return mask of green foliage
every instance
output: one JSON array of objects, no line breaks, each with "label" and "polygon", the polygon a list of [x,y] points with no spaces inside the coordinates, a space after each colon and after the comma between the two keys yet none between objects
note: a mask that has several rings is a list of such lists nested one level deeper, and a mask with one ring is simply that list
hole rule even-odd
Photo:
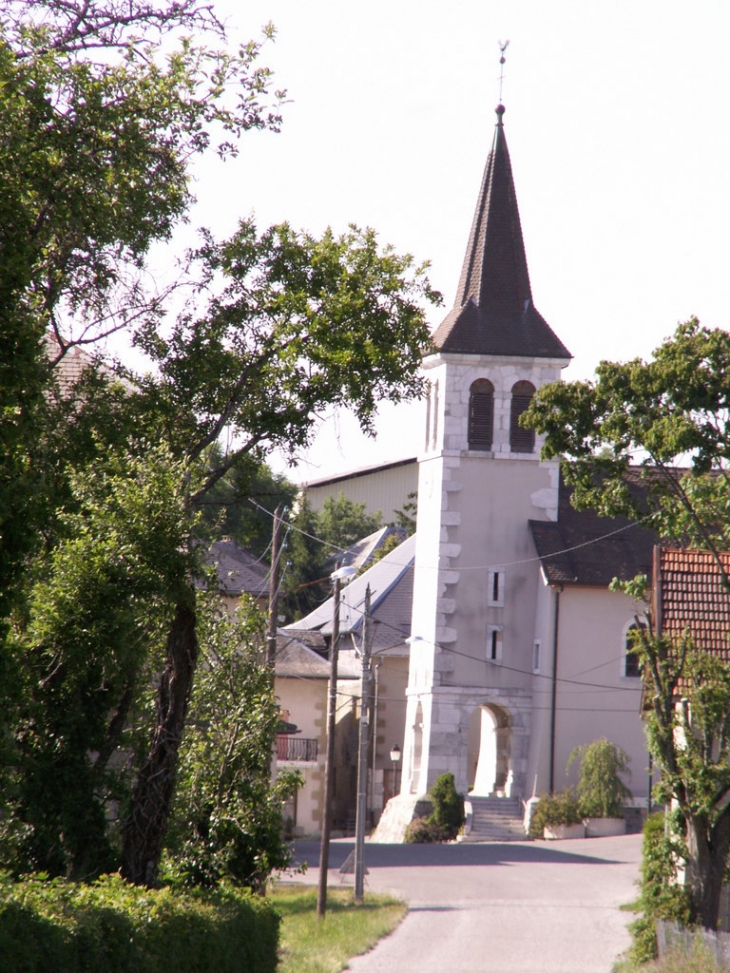
[{"label": "green foliage", "polygon": [[640,895],[638,905],[643,915],[631,925],[633,941],[629,957],[636,963],[645,963],[657,957],[656,920],[672,920],[686,926],[690,919],[690,905],[686,889],[676,883],[676,870],[686,859],[687,850],[685,844],[667,833],[664,813],[659,813],[649,816],[644,826],[642,852]]},{"label": "green foliage", "polygon": [[293,520],[293,530],[289,533],[286,550],[287,569],[283,584],[285,594],[283,599],[284,611],[292,618],[303,617],[320,604],[331,592],[330,578],[337,556],[360,540],[378,530],[382,525],[381,514],[366,514],[365,504],[351,501],[341,491],[337,498],[327,497],[320,512],[313,511],[305,495]]},{"label": "green foliage", "polygon": [[[208,535],[216,539],[228,535],[242,548],[255,556],[264,558],[268,554],[272,540],[272,521],[274,512],[279,505],[290,511],[294,509],[298,487],[252,456],[247,455],[241,457],[211,488],[200,501],[199,508]],[[211,469],[224,464],[223,451],[216,442],[205,459]]]},{"label": "green foliage", "polygon": [[76,885],[57,879],[51,882],[41,877],[17,883],[0,881],[0,951],[3,973],[41,973],[103,970],[107,973],[161,973],[172,968],[183,973],[231,973],[244,969],[274,973],[277,967],[278,917],[267,901],[222,888],[216,893],[185,895],[170,890],[150,891],[127,885],[117,876],[106,876],[91,886]]},{"label": "green foliage", "polygon": [[576,759],[580,762],[579,780],[577,786],[577,791],[581,813],[585,817],[622,817],[624,801],[631,798],[631,792],[619,775],[628,773],[629,756],[620,748],[604,737],[589,744],[574,748],[569,757],[567,770]]},{"label": "green foliage", "polygon": [[395,525],[407,531],[407,536],[411,536],[416,532],[417,516],[417,491],[409,493],[406,501],[401,509],[395,511]]},{"label": "green foliage", "polygon": [[434,809],[430,816],[417,818],[410,822],[406,830],[404,839],[405,843],[428,843],[454,840],[465,823],[464,797],[456,791],[454,775],[450,772],[439,776],[433,784],[429,794]]},{"label": "green foliage", "polygon": [[530,823],[530,838],[542,838],[545,827],[561,825],[571,825],[580,823],[583,816],[575,790],[568,789],[561,793],[541,796]]},{"label": "green foliage", "polygon": [[444,828],[448,839],[454,839],[465,822],[464,797],[456,791],[454,775],[449,772],[439,776],[430,789],[430,794],[434,807],[431,817],[431,822]]},{"label": "green foliage", "polygon": [[438,843],[450,840],[451,836],[445,826],[437,823],[431,818],[422,817],[416,818],[409,823],[404,834],[404,843]]},{"label": "green foliage", "polygon": [[[168,818],[198,653],[195,583],[202,578],[199,512],[207,499],[235,499],[253,486],[267,448],[279,445],[294,450],[309,442],[317,413],[331,404],[351,407],[370,431],[378,399],[419,395],[421,354],[430,342],[422,303],[438,300],[421,266],[379,244],[372,230],[312,236],[282,224],[259,233],[250,219],[223,243],[205,234],[175,283],[191,295],[173,321],[169,292],[158,293],[146,270],[153,243],[168,239],[190,209],[190,162],[210,147],[227,156],[245,129],[278,125],[266,70],[256,67],[259,45],[250,43],[235,54],[204,45],[220,28],[209,8],[192,0],[162,4],[44,0],[34,3],[9,1],[0,10],[0,530],[0,784],[6,804],[0,822],[0,853],[12,869],[35,868],[86,879],[117,863],[120,815],[123,872],[141,883],[154,881]],[[216,852],[191,858],[205,875],[230,873],[256,884],[276,858],[268,809],[244,834],[239,807],[216,833]],[[78,380],[56,368],[75,343],[88,344],[123,327],[147,361],[148,373],[113,383],[94,362]],[[208,821],[209,783],[200,784],[196,822]],[[270,807],[252,786],[248,797]],[[231,449],[217,448],[225,433]]]},{"label": "green foliage", "polygon": [[358,541],[380,529],[383,525],[381,513],[367,514],[365,502],[352,501],[341,492],[336,498],[331,496],[326,498],[317,517],[318,536],[333,549],[346,550]]},{"label": "green foliage", "polygon": [[[730,547],[730,479],[726,473],[730,450],[730,333],[704,327],[694,318],[678,327],[673,337],[662,344],[649,361],[601,362],[595,382],[555,383],[540,388],[521,420],[546,436],[543,457],[561,457],[565,479],[574,486],[573,503],[610,516],[623,514],[656,531],[661,539],[710,550],[725,586],[730,592],[730,579],[719,552]],[[684,819],[688,843],[687,877],[693,917],[712,929],[717,923],[722,874],[730,846],[730,777],[727,724],[730,695],[730,667],[700,651],[686,636],[674,644],[656,635],[650,627],[638,634],[633,648],[642,663],[647,683],[649,747],[662,772],[659,795],[676,802]],[[632,596],[640,595],[645,579],[620,578],[624,590]]]},{"label": "green foliage", "polygon": [[[706,329],[694,318],[678,327],[673,337],[657,348],[648,363],[637,359],[625,363],[601,362],[595,382],[552,383],[538,390],[523,421],[547,437],[542,457],[562,457],[565,476],[574,487],[574,502],[578,508],[591,507],[606,515],[625,514],[654,529],[661,538],[684,538],[688,545],[724,549],[730,544],[728,477],[707,475],[721,470],[730,456],[730,441],[727,435],[730,334],[720,329]],[[631,463],[640,463],[641,492],[634,491],[626,474]]]},{"label": "green foliage", "polygon": [[302,781],[298,773],[281,774],[272,785],[271,762],[280,716],[269,667],[263,661],[263,618],[253,603],[245,600],[232,620],[220,609],[214,596],[198,608],[202,658],[191,702],[186,735],[181,752],[179,778],[167,842],[167,875],[186,886],[216,886],[222,879],[262,892],[272,871],[285,868],[291,861],[290,849],[282,839],[282,806]]},{"label": "green foliage", "polygon": [[82,470],[70,477],[71,511],[60,514],[64,534],[47,559],[37,564],[38,578],[30,593],[26,613],[14,623],[8,647],[13,667],[15,698],[13,736],[3,761],[7,800],[0,831],[4,861],[16,871],[38,870],[88,879],[115,865],[109,822],[111,812],[127,794],[129,766],[118,756],[133,747],[132,714],[148,691],[151,671],[146,667],[156,639],[160,637],[182,581],[194,568],[195,559],[184,552],[189,525],[179,487],[181,473],[164,449],[142,443],[138,456],[108,454],[105,464],[97,463],[93,475]]}]

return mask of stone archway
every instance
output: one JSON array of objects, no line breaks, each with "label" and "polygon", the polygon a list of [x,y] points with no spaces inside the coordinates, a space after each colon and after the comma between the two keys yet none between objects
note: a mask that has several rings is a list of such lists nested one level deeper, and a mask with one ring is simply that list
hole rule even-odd
[{"label": "stone archway", "polygon": [[510,752],[511,746],[511,721],[508,712],[501,707],[491,704],[483,704],[473,708],[469,718],[468,759],[470,792],[475,796],[488,796],[496,794],[506,794],[511,788]]}]

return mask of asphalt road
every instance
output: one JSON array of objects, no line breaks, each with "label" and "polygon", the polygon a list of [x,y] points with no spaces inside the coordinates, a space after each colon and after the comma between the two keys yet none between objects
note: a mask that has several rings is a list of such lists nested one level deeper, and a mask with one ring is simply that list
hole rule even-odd
[{"label": "asphalt road", "polygon": [[[356,973],[610,973],[616,957],[630,945],[627,927],[633,915],[618,908],[636,897],[642,836],[631,836],[570,841],[432,845],[366,845],[366,891],[389,892],[408,901],[409,913],[398,929],[367,954],[351,960],[349,970]],[[332,841],[328,885],[352,884],[353,874],[341,874],[340,868],[354,847],[351,841]],[[308,863],[306,883],[318,882],[319,844],[314,842],[297,843],[297,858]]]}]

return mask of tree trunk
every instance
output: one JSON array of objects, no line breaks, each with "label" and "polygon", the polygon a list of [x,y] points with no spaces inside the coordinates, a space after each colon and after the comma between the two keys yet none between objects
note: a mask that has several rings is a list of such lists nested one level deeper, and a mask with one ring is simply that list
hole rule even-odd
[{"label": "tree trunk", "polygon": [[687,880],[692,918],[708,930],[716,931],[719,917],[720,900],[728,850],[730,846],[730,818],[724,813],[712,828],[704,815],[693,817],[688,824],[688,834],[689,860],[687,866]]},{"label": "tree trunk", "polygon": [[121,876],[133,883],[150,887],[155,884],[172,801],[179,754],[198,655],[194,590],[190,590],[189,601],[178,603],[167,639],[165,668],[161,676],[158,693],[156,726],[149,753],[139,772],[133,791],[130,812],[123,828]]}]

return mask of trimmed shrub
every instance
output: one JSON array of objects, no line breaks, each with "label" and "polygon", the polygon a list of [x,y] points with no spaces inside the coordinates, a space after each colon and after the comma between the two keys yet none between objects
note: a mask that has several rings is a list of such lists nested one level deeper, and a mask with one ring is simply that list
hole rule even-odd
[{"label": "trimmed shrub", "polygon": [[545,826],[568,825],[581,823],[583,817],[577,796],[571,788],[561,793],[541,796],[530,823],[530,838],[542,838]]},{"label": "trimmed shrub", "polygon": [[78,885],[58,879],[50,881],[38,877],[20,882],[0,881],[0,953],[3,973],[77,973],[97,969],[109,973],[195,973],[272,973],[276,970],[279,918],[267,901],[237,890],[221,889],[214,893],[197,892],[186,895],[167,889],[153,891],[126,884],[117,876],[105,876],[92,886]]},{"label": "trimmed shrub", "polygon": [[465,822],[464,797],[456,791],[453,773],[445,773],[435,781],[430,793],[430,797],[433,805],[433,813],[428,817],[415,818],[407,827],[404,839],[405,843],[427,843],[454,840]]},{"label": "trimmed shrub", "polygon": [[423,817],[414,819],[407,827],[404,838],[404,843],[435,843],[449,840],[449,835],[447,831],[443,826],[436,823],[430,818]]},{"label": "trimmed shrub", "polygon": [[465,822],[464,797],[456,791],[454,775],[450,773],[445,773],[438,777],[434,783],[430,793],[434,804],[434,810],[430,820],[445,829],[449,839],[455,838]]}]

